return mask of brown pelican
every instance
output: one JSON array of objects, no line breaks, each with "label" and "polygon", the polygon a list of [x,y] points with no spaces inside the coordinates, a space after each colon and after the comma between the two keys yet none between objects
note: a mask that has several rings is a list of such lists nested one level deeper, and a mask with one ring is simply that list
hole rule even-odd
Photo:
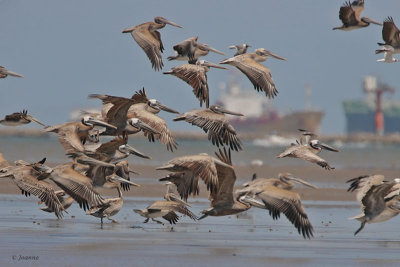
[{"label": "brown pelican", "polygon": [[265,61],[269,55],[280,60],[285,60],[287,59],[278,56],[263,48],[259,48],[253,53],[248,53],[240,55],[221,61],[220,64],[228,64],[236,67],[243,73],[247,76],[252,83],[254,87],[257,91],[264,91],[268,98],[272,98],[277,95],[278,92],[276,88],[269,69],[265,66],[259,63]]},{"label": "brown pelican", "polygon": [[160,33],[156,30],[163,28],[168,24],[176,27],[183,28],[183,27],[162,17],[156,17],[153,22],[148,22],[128,28],[124,29],[121,33],[130,33],[134,39],[138,44],[144,51],[150,60],[155,71],[161,70],[163,66],[162,57],[162,53],[164,49]]},{"label": "brown pelican", "polygon": [[376,21],[366,17],[359,18],[361,14],[364,9],[364,0],[357,0],[350,3],[350,1],[344,3],[341,7],[339,11],[339,19],[342,21],[343,25],[338,27],[334,27],[333,30],[338,30],[336,29],[347,31],[367,27],[372,23],[378,25],[383,25]]},{"label": "brown pelican", "polygon": [[387,17],[384,21],[382,31],[382,37],[385,43],[378,43],[378,45],[382,46],[382,48],[377,50],[376,49],[376,54],[381,53],[385,53],[384,55],[384,59],[378,60],[379,61],[388,62],[386,63],[398,62],[398,59],[394,59],[391,54],[399,54],[400,52],[400,31],[395,25],[392,17]]},{"label": "brown pelican", "polygon": [[[59,191],[55,191],[55,193],[58,199],[63,207],[64,210],[66,210],[73,204],[74,200],[71,196],[66,197],[65,198],[66,194],[63,190],[57,190]],[[44,211],[50,213],[55,212],[54,208],[47,206],[44,207],[40,209]],[[42,201],[39,201],[39,205],[43,203]]]},{"label": "brown pelican", "polygon": [[237,136],[235,130],[229,121],[225,114],[229,114],[237,116],[243,116],[243,114],[236,113],[225,109],[217,105],[213,105],[206,109],[198,109],[192,110],[181,115],[180,115],[172,120],[177,121],[184,120],[203,129],[208,135],[208,139],[212,141],[213,145],[219,146],[228,145],[230,146],[230,148],[237,151],[242,149],[241,142]]},{"label": "brown pelican", "polygon": [[279,179],[271,178],[256,178],[253,175],[253,180],[250,182],[245,184],[244,188],[234,192],[240,196],[240,200],[256,207],[269,210],[269,213],[276,221],[280,216],[281,211],[297,229],[299,233],[303,235],[304,238],[309,238],[313,236],[313,228],[301,203],[300,195],[298,193],[291,191],[295,185],[291,181],[299,183],[314,188],[318,188],[301,179],[295,177],[289,173],[279,173]]},{"label": "brown pelican", "polygon": [[169,181],[175,184],[181,197],[186,201],[189,194],[198,195],[199,191],[198,179],[201,178],[207,186],[207,189],[214,193],[218,191],[219,186],[217,169],[221,166],[228,168],[232,168],[232,166],[224,162],[205,153],[201,153],[201,154],[178,157],[171,160],[165,164],[155,169],[158,170],[165,170],[174,172],[176,174],[171,174],[164,178],[160,179],[160,181]]},{"label": "brown pelican", "polygon": [[223,69],[227,69],[227,68],[208,62],[204,60],[196,61],[196,64],[184,64],[173,68],[169,71],[163,73],[166,74],[170,74],[175,76],[181,79],[187,83],[193,88],[193,92],[200,102],[200,106],[202,106],[202,103],[205,102],[208,109],[209,105],[209,88],[207,80],[207,73],[210,69],[210,67],[218,68]]},{"label": "brown pelican", "polygon": [[373,175],[371,176],[366,175],[358,177],[346,181],[351,184],[348,191],[357,191],[357,200],[360,201],[362,214],[349,218],[350,219],[356,219],[361,222],[361,227],[353,234],[355,235],[363,229],[366,223],[374,223],[386,221],[394,217],[400,213],[400,178],[397,178],[390,182],[384,180],[384,175]]},{"label": "brown pelican", "polygon": [[115,174],[110,174],[112,175],[107,176],[107,183],[103,184],[105,188],[116,188],[118,192],[118,197],[113,198],[109,198],[103,199],[103,203],[97,206],[93,206],[88,210],[87,214],[101,219],[101,226],[103,223],[103,218],[106,218],[117,224],[116,220],[109,218],[119,212],[123,205],[123,200],[122,196],[121,183],[128,184],[135,186],[140,186],[127,180],[122,178]]},{"label": "brown pelican", "polygon": [[171,60],[178,60],[187,61],[191,64],[195,64],[197,61],[199,57],[205,56],[211,51],[217,53],[221,55],[225,55],[224,53],[203,43],[197,43],[198,37],[199,36],[195,36],[187,39],[176,45],[172,48],[175,50],[175,56],[171,56],[166,59]]},{"label": "brown pelican", "polygon": [[45,130],[47,132],[54,132],[58,134],[58,138],[62,146],[63,146],[67,153],[76,152],[76,151],[83,152],[85,151],[84,144],[89,137],[89,131],[93,129],[96,126],[100,126],[108,128],[116,129],[116,127],[105,122],[94,118],[89,116],[85,116],[78,122],[69,122],[53,126],[46,127]]},{"label": "brown pelican", "polygon": [[27,110],[23,110],[22,112],[15,112],[11,114],[4,116],[6,117],[2,120],[0,120],[0,124],[2,124],[8,126],[17,126],[30,123],[31,121],[35,122],[45,127],[46,125],[41,122],[27,113]]},{"label": "brown pelican", "polygon": [[167,186],[166,194],[164,195],[164,199],[168,201],[172,201],[179,202],[186,206],[191,207],[191,205],[187,203],[187,202],[183,200],[176,194],[177,190],[175,186],[172,182],[168,181],[164,184]]},{"label": "brown pelican", "polygon": [[247,52],[247,48],[252,46],[246,44],[240,44],[236,45],[232,45],[227,48],[234,49],[236,49],[237,50],[235,54],[233,55],[235,56],[239,55],[244,54]]},{"label": "brown pelican", "polygon": [[141,209],[134,209],[133,211],[146,218],[148,218],[143,222],[146,223],[150,220],[149,219],[160,224],[165,225],[160,221],[156,220],[155,218],[161,217],[168,221],[170,224],[174,224],[179,221],[179,216],[175,213],[177,212],[189,217],[194,220],[197,220],[197,218],[185,205],[180,202],[170,201],[156,201],[145,209],[139,210]]},{"label": "brown pelican", "polygon": [[10,166],[0,169],[0,178],[12,178],[15,183],[20,189],[22,193],[27,196],[31,194],[36,196],[43,202],[53,211],[58,218],[62,218],[64,209],[57,196],[51,184],[44,181],[38,180],[38,178],[42,173],[33,168],[33,166],[23,164],[16,166]]},{"label": "brown pelican", "polygon": [[0,78],[6,78],[8,75],[16,77],[24,78],[24,76],[20,74],[14,72],[6,69],[4,66],[0,66]]},{"label": "brown pelican", "polygon": [[317,155],[323,149],[331,151],[338,152],[340,151],[328,145],[323,143],[316,139],[316,135],[310,132],[304,130],[298,129],[303,132],[302,136],[299,142],[298,140],[296,144],[292,143],[285,151],[276,156],[277,158],[290,157],[299,158],[310,162],[315,163],[328,170],[335,169],[329,165],[326,161]]},{"label": "brown pelican", "polygon": [[211,201],[211,207],[201,212],[204,215],[199,218],[200,220],[208,216],[222,216],[236,214],[250,209],[251,205],[246,202],[241,201],[239,197],[234,196],[233,191],[234,184],[236,180],[236,175],[232,165],[231,158],[231,154],[229,149],[228,153],[224,147],[224,150],[219,149],[219,153],[216,153],[217,157],[227,165],[217,165],[217,169],[218,181],[219,185],[218,190],[211,191],[209,198]]}]

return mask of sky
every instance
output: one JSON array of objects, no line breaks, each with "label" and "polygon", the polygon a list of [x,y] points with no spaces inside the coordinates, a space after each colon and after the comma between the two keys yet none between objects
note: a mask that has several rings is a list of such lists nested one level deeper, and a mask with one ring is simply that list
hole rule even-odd
[{"label": "sky", "polygon": [[[199,106],[190,86],[173,76],[154,71],[146,55],[129,34],[121,34],[122,29],[153,20],[157,16],[162,16],[184,27],[180,29],[169,25],[160,30],[165,49],[163,56],[165,71],[184,62],[166,60],[167,56],[173,55],[172,46],[192,36],[199,36],[199,42],[204,42],[226,53],[226,56],[210,53],[205,59],[215,63],[232,56],[234,51],[227,49],[229,45],[244,43],[252,45],[251,49],[263,47],[280,56],[285,57],[287,61],[270,59],[262,64],[269,67],[279,93],[272,103],[280,111],[301,110],[306,106],[305,87],[311,85],[313,108],[326,111],[321,128],[323,134],[340,134],[345,132],[345,118],[342,106],[342,100],[362,98],[362,81],[365,75],[377,75],[379,79],[395,87],[400,83],[400,63],[388,64],[375,61],[381,57],[374,52],[378,47],[377,42],[382,42],[381,26],[373,25],[363,29],[346,32],[332,30],[333,27],[342,25],[337,15],[343,0],[327,1],[313,0],[293,1],[289,0],[271,1],[207,1],[172,1],[40,0],[0,0],[0,65],[24,75],[24,79],[10,77],[0,80],[0,117],[24,109],[48,125],[68,122],[71,110],[87,107],[101,107],[100,101],[87,99],[88,94],[99,93],[129,97],[144,86],[149,97],[157,99],[182,113]],[[382,22],[387,16],[393,16],[395,23],[400,26],[400,17],[394,11],[400,10],[400,0],[366,0],[363,15]],[[238,72],[231,66],[229,71],[214,69],[208,72],[211,104],[217,101],[220,92],[219,83],[227,81],[232,72]],[[190,129],[188,124],[171,122],[173,115],[164,115],[170,129]],[[242,87],[252,91],[253,86],[244,75],[238,75]],[[392,97],[400,100],[400,92]]]}]

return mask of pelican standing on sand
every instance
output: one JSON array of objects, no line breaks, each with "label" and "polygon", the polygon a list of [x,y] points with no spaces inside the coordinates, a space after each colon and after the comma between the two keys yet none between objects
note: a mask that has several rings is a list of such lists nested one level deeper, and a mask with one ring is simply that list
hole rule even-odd
[{"label": "pelican standing on sand", "polygon": [[243,116],[243,114],[233,112],[225,109],[217,105],[213,105],[206,109],[198,109],[192,110],[181,115],[180,115],[172,120],[177,121],[184,120],[203,129],[208,135],[208,140],[211,140],[213,144],[219,147],[225,145],[230,146],[230,148],[237,151],[242,149],[241,141],[238,138],[235,130],[229,121],[225,114],[228,114],[238,116]]},{"label": "pelican standing on sand", "polygon": [[351,184],[347,191],[357,191],[357,201],[360,202],[362,214],[349,218],[350,219],[355,219],[361,222],[361,227],[353,234],[355,235],[359,233],[364,227],[366,223],[376,223],[386,221],[396,216],[400,213],[400,178],[397,178],[390,182],[384,180],[384,175],[373,175],[371,176],[365,175],[348,180],[347,183],[351,183]]},{"label": "pelican standing on sand", "polygon": [[0,79],[3,78],[7,78],[5,77],[10,76],[24,78],[24,76],[15,72],[8,70],[3,66],[0,65]]},{"label": "pelican standing on sand", "polygon": [[285,151],[276,156],[277,158],[290,157],[299,158],[310,162],[315,163],[324,168],[328,170],[335,169],[329,165],[326,161],[317,155],[319,153],[324,149],[335,152],[339,152],[340,151],[328,145],[323,143],[316,139],[316,134],[300,129],[299,130],[303,132],[301,139],[296,144],[292,143]]},{"label": "pelican standing on sand", "polygon": [[17,126],[30,123],[32,121],[37,123],[41,125],[42,126],[46,127],[47,126],[35,118],[30,115],[29,115],[27,110],[23,110],[22,112],[15,112],[11,114],[7,115],[6,115],[4,119],[0,120],[0,124],[2,124],[8,126]]},{"label": "pelican standing on sand", "polygon": [[338,27],[334,27],[333,30],[339,30],[348,31],[363,28],[368,26],[372,23],[378,25],[383,25],[376,21],[369,18],[365,17],[360,18],[361,13],[364,9],[364,0],[357,0],[350,3],[350,1],[346,2],[342,6],[339,11],[339,19],[342,21],[343,25]]},{"label": "pelican standing on sand", "polygon": [[376,49],[376,54],[383,53],[384,53],[384,59],[377,60],[377,61],[389,63],[396,62],[398,62],[398,59],[393,58],[392,55],[395,54],[399,54],[400,52],[400,31],[395,24],[392,17],[387,17],[384,21],[382,31],[382,37],[385,43],[378,43],[378,45],[382,46],[382,48],[377,50]]},{"label": "pelican standing on sand", "polygon": [[269,210],[269,214],[276,220],[280,217],[280,213],[283,213],[296,228],[300,234],[302,234],[304,238],[309,238],[313,236],[313,228],[301,203],[300,195],[292,190],[294,186],[294,182],[308,186],[312,188],[318,188],[313,185],[299,178],[294,177],[291,173],[279,173],[279,179],[271,178],[256,178],[254,175],[252,182],[246,183],[244,188],[236,191],[235,193],[239,195],[241,200],[248,203],[253,206],[256,207]]},{"label": "pelican standing on sand", "polygon": [[128,28],[124,29],[121,33],[130,33],[134,39],[138,44],[144,51],[150,60],[152,64],[153,69],[157,71],[163,68],[162,54],[164,47],[161,38],[161,34],[156,30],[163,28],[168,24],[179,28],[183,28],[183,27],[175,23],[164,18],[159,16],[159,17],[154,18],[154,22],[148,22]]},{"label": "pelican standing on sand", "polygon": [[269,55],[270,56],[282,60],[286,60],[286,59],[276,55],[267,50],[263,48],[258,48],[254,53],[250,53],[242,54],[222,61],[218,64],[228,64],[234,66],[247,76],[252,83],[254,87],[257,91],[264,91],[268,98],[274,98],[278,92],[276,88],[269,69],[265,66],[259,63],[265,61]]},{"label": "pelican standing on sand", "polygon": [[207,78],[207,73],[210,69],[210,67],[222,69],[228,69],[210,62],[204,60],[196,61],[196,64],[184,64],[173,68],[169,71],[163,73],[166,74],[170,74],[175,76],[181,79],[187,83],[193,88],[193,92],[199,101],[201,107],[204,101],[208,109],[209,105],[209,88]]}]

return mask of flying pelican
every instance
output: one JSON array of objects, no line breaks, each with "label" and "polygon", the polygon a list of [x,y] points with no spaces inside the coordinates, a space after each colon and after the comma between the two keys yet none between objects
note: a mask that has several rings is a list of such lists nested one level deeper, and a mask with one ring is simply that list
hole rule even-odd
[{"label": "flying pelican", "polygon": [[269,213],[276,221],[280,216],[281,211],[297,229],[299,233],[303,235],[304,238],[309,238],[313,236],[313,228],[301,203],[300,195],[292,190],[294,185],[291,181],[299,183],[314,188],[318,188],[313,185],[299,178],[294,177],[291,173],[279,173],[279,179],[271,178],[256,178],[253,175],[253,180],[250,182],[245,184],[244,188],[236,191],[235,193],[239,195],[241,200],[253,206],[260,208],[269,210]]},{"label": "flying pelican", "polygon": [[67,153],[79,151],[80,152],[84,152],[85,150],[84,144],[89,137],[89,131],[93,129],[96,126],[100,126],[108,128],[116,129],[116,127],[105,122],[94,118],[89,116],[84,116],[81,121],[75,122],[69,122],[53,126],[46,127],[45,130],[47,132],[53,132],[57,133],[59,141],[66,151]]},{"label": "flying pelican", "polygon": [[[73,204],[74,200],[71,196],[66,197],[65,198],[66,194],[63,190],[57,190],[59,191],[55,191],[55,193],[62,206],[64,210],[66,210]],[[47,206],[41,208],[42,211],[48,212],[50,213],[55,212],[54,208]],[[39,205],[43,203],[42,201],[39,201]]]},{"label": "flying pelican", "polygon": [[361,205],[362,214],[349,218],[350,219],[356,219],[361,222],[361,227],[353,234],[355,235],[363,229],[366,223],[374,223],[386,221],[394,217],[400,213],[400,178],[397,178],[390,182],[384,180],[384,175],[373,175],[371,176],[366,175],[358,177],[346,181],[351,184],[348,190],[352,192],[354,191],[358,192],[356,196]]},{"label": "flying pelican", "polygon": [[239,55],[244,54],[247,52],[247,48],[252,46],[246,44],[240,44],[236,45],[232,45],[227,48],[234,49],[236,49],[237,50],[235,54],[233,55],[235,56]]},{"label": "flying pelican", "polygon": [[124,29],[121,33],[130,33],[134,39],[138,44],[144,51],[150,60],[152,64],[153,69],[157,71],[162,69],[163,65],[162,58],[162,54],[164,47],[161,38],[161,34],[156,30],[163,28],[168,24],[179,28],[183,28],[183,27],[162,17],[156,17],[153,22],[148,22],[128,28]]},{"label": "flying pelican", "polygon": [[378,25],[383,25],[376,21],[369,18],[365,17],[360,18],[361,13],[364,9],[364,0],[357,0],[350,3],[350,1],[344,3],[341,7],[339,11],[339,19],[342,21],[343,25],[338,27],[334,27],[333,30],[341,30],[348,31],[356,29],[363,28],[368,26],[372,23]]},{"label": "flying pelican", "polygon": [[11,114],[4,116],[6,117],[2,120],[0,120],[0,124],[2,124],[8,126],[17,126],[30,123],[32,121],[37,123],[41,125],[42,126],[46,127],[46,125],[41,122],[27,113],[27,110],[23,110],[22,112],[15,112]]},{"label": "flying pelican", "polygon": [[232,168],[232,166],[224,162],[205,153],[201,153],[196,155],[183,156],[174,158],[162,166],[156,168],[156,170],[165,170],[174,172],[175,174],[171,175],[171,174],[164,178],[160,179],[160,181],[169,181],[174,183],[177,187],[178,191],[181,196],[186,201],[189,194],[198,195],[199,191],[199,178],[201,178],[207,186],[207,190],[209,190],[213,193],[217,192],[219,187],[218,176],[217,169],[221,166],[228,168]]},{"label": "flying pelican", "polygon": [[175,60],[188,61],[189,64],[195,64],[197,61],[199,57],[205,56],[211,51],[218,54],[222,55],[226,55],[224,53],[216,49],[211,47],[207,44],[197,42],[199,36],[195,36],[187,39],[176,45],[173,48],[175,52],[175,55],[167,58],[169,60]]},{"label": "flying pelican", "polygon": [[189,217],[194,220],[197,220],[197,216],[192,213],[186,206],[180,202],[172,201],[156,201],[145,209],[134,209],[133,211],[146,218],[145,223],[149,222],[149,219],[160,224],[165,225],[160,221],[156,220],[155,218],[161,217],[168,221],[171,224],[175,224],[179,221],[179,216],[175,213],[177,212]]},{"label": "flying pelican", "polygon": [[263,48],[257,48],[254,53],[248,53],[240,55],[222,61],[218,64],[228,64],[236,67],[243,73],[247,76],[252,83],[254,87],[257,91],[264,91],[268,98],[274,98],[278,92],[276,88],[269,69],[263,65],[259,63],[265,61],[269,55],[270,56],[282,60],[286,60],[286,59],[276,55],[267,50]]},{"label": "flying pelican", "polygon": [[24,76],[20,74],[14,72],[6,69],[5,67],[0,65],[0,78],[6,78],[8,75],[16,77],[24,78]]},{"label": "flying pelican", "polygon": [[394,59],[391,54],[399,54],[400,52],[400,31],[395,25],[392,17],[387,17],[384,21],[382,31],[382,37],[385,43],[378,43],[378,45],[382,46],[382,49],[380,49],[376,50],[376,54],[384,52],[384,59],[378,60],[379,61],[388,62],[386,63],[398,62],[398,59]]},{"label": "flying pelican", "polygon": [[192,206],[185,201],[179,198],[177,194],[176,193],[177,189],[173,187],[175,187],[175,186],[172,182],[168,181],[164,184],[167,186],[166,194],[164,195],[164,199],[167,201],[172,201],[179,202],[186,206],[190,207]]},{"label": "flying pelican", "polygon": [[193,92],[200,102],[200,106],[202,106],[202,103],[205,102],[208,109],[209,105],[209,88],[207,78],[207,73],[210,69],[210,67],[224,69],[228,69],[226,68],[204,60],[196,61],[196,64],[184,64],[173,68],[169,71],[163,73],[166,74],[170,74],[175,76],[181,79],[187,83],[193,88]]},{"label": "flying pelican", "polygon": [[226,165],[217,165],[217,173],[218,181],[219,185],[218,190],[211,191],[209,198],[211,201],[211,207],[201,212],[204,215],[199,218],[200,220],[208,216],[222,216],[236,214],[247,210],[251,208],[251,205],[246,202],[244,202],[238,197],[233,195],[233,190],[234,184],[236,180],[236,175],[234,169],[232,165],[230,149],[228,153],[224,147],[225,150],[219,149],[219,153],[216,153],[216,156]]},{"label": "flying pelican", "polygon": [[213,105],[206,109],[198,109],[192,110],[181,115],[180,115],[172,120],[177,121],[184,120],[203,129],[208,135],[208,140],[211,140],[214,145],[218,146],[229,145],[231,149],[238,151],[242,149],[241,142],[237,136],[235,130],[225,115],[228,114],[238,116],[243,116],[243,114],[233,112],[225,109],[217,105]]},{"label": "flying pelican", "polygon": [[128,184],[135,186],[139,186],[139,185],[129,181],[120,177],[114,173],[106,177],[107,181],[104,185],[105,188],[116,188],[118,192],[118,197],[113,198],[109,198],[103,199],[103,203],[97,206],[92,206],[87,212],[87,214],[101,219],[101,225],[103,225],[103,218],[108,218],[106,219],[113,221],[111,222],[117,223],[117,221],[109,217],[116,215],[121,209],[123,205],[123,200],[121,187],[121,183]]},{"label": "flying pelican", "polygon": [[0,178],[12,178],[12,179],[24,195],[28,196],[31,194],[36,196],[50,208],[55,214],[59,218],[63,217],[62,213],[64,210],[63,206],[58,199],[53,187],[47,182],[38,180],[38,178],[42,173],[33,168],[33,166],[22,164],[24,165],[10,166],[0,169]]},{"label": "flying pelican", "polygon": [[326,161],[317,155],[319,153],[324,149],[336,152],[340,151],[328,145],[323,143],[316,139],[316,135],[310,132],[304,130],[298,129],[303,132],[300,142],[298,140],[296,144],[292,143],[285,151],[276,156],[277,158],[290,157],[299,158],[310,162],[315,163],[328,170],[335,169],[329,165]]}]

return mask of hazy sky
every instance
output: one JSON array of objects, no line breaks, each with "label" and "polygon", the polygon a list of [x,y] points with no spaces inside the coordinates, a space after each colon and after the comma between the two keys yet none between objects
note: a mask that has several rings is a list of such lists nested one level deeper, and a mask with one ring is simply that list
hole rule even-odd
[{"label": "hazy sky", "polygon": [[[290,0],[270,1],[108,1],[104,0],[78,1],[37,0],[33,1],[0,0],[0,65],[24,75],[24,79],[10,77],[0,81],[0,116],[25,109],[47,124],[55,124],[67,121],[73,109],[85,107],[100,107],[100,101],[86,99],[89,93],[104,93],[129,97],[144,86],[149,95],[182,112],[198,107],[198,102],[189,86],[178,78],[153,71],[145,54],[129,34],[121,34],[123,28],[150,21],[157,16],[162,16],[185,27],[180,29],[168,25],[160,30],[164,45],[164,71],[183,63],[177,61],[167,62],[166,57],[173,54],[172,46],[189,37],[199,35],[199,40],[225,52],[227,56],[209,54],[205,59],[215,63],[233,55],[233,51],[228,49],[229,45],[246,42],[253,48],[263,47],[289,60],[285,62],[270,58],[265,64],[270,68],[279,93],[272,105],[283,111],[303,109],[305,105],[304,87],[311,84],[313,107],[325,110],[322,128],[322,133],[344,133],[345,121],[342,105],[343,100],[363,97],[361,83],[364,75],[373,74],[396,88],[400,81],[400,63],[388,64],[375,62],[381,57],[373,53],[378,47],[376,43],[382,41],[380,26],[372,25],[367,28],[348,32],[332,31],[332,27],[341,25],[337,13],[344,0],[330,1],[311,0],[295,1]],[[362,15],[382,22],[386,16],[393,16],[396,24],[400,27],[400,0],[366,0],[365,9]],[[218,83],[228,80],[229,71],[213,69],[208,74],[212,104],[219,95]],[[163,116],[171,129],[178,129],[187,125],[170,121],[171,116]],[[245,76],[239,75],[243,87],[252,89],[252,85]],[[393,97],[399,99],[400,92]]]}]

